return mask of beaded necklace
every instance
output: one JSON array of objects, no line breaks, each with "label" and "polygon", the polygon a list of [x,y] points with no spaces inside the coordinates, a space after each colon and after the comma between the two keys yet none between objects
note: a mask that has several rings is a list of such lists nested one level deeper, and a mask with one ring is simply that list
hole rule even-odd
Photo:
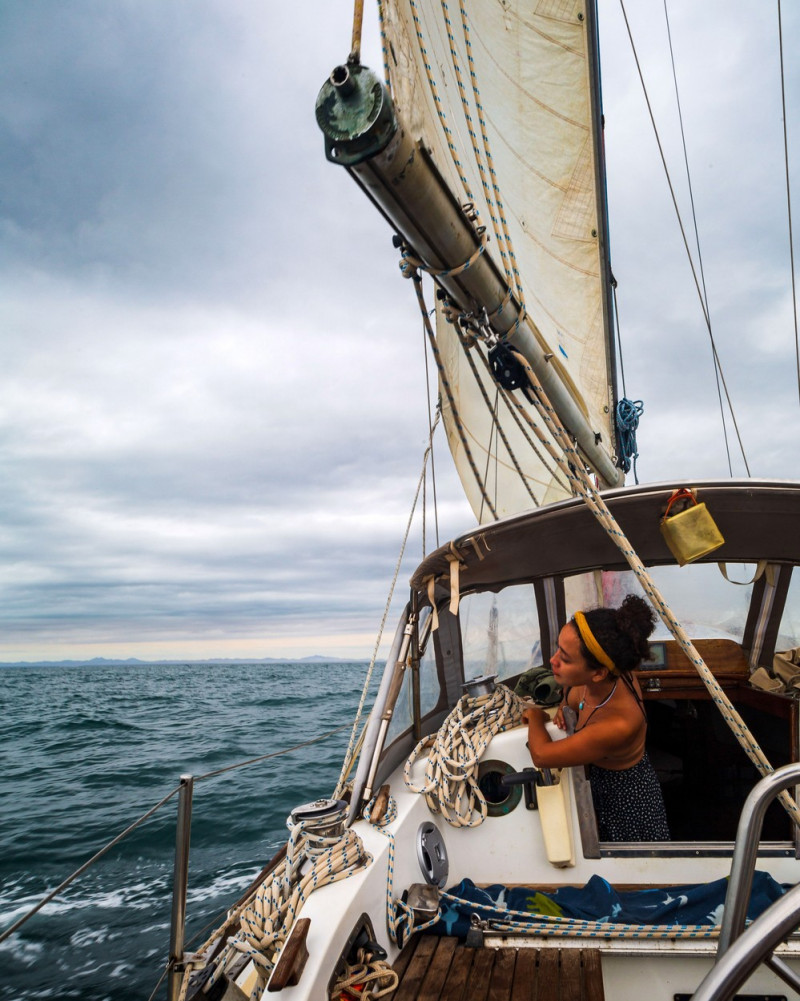
[{"label": "beaded necklace", "polygon": [[[618,679],[615,679],[614,683],[610,692],[602,701],[592,708],[589,715],[580,727],[576,727],[576,731],[586,726],[595,712],[609,702],[616,690]],[[584,686],[583,696],[579,702],[579,711],[583,710],[585,704],[586,690],[586,686]]]}]

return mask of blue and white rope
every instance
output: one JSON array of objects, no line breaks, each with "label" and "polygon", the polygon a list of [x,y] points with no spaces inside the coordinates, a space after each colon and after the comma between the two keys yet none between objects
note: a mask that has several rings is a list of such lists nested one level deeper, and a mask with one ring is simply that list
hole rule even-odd
[{"label": "blue and white rope", "polygon": [[[487,803],[478,783],[478,772],[480,760],[494,735],[519,725],[525,703],[504,685],[498,685],[492,695],[477,697],[463,696],[433,738],[427,737],[417,744],[404,765],[404,781],[410,791],[424,795],[432,812],[441,814],[447,823],[455,827],[476,827],[483,823],[487,815]],[[413,766],[420,755],[427,750],[427,757],[422,785],[415,783],[410,776]]]},{"label": "blue and white rope", "polygon": [[373,797],[363,810],[364,819],[389,840],[389,848],[387,866],[386,902],[388,932],[393,942],[401,949],[413,931],[421,931],[431,927],[439,920],[440,911],[430,920],[415,926],[413,910],[403,901],[394,897],[395,835],[386,828],[397,818],[397,808],[395,799],[389,795],[387,810],[379,817],[371,819],[377,797]]},{"label": "blue and white rope", "polygon": [[[713,939],[719,937],[720,925],[675,924],[671,925],[647,925],[628,923],[617,923],[600,920],[595,921],[578,919],[563,916],[514,911],[480,904],[479,916],[484,916],[488,911],[492,916],[488,918],[491,930],[506,932],[517,932],[544,937],[570,937],[614,939]],[[441,899],[455,905],[474,904],[448,892],[442,892]]]},{"label": "blue and white rope", "polygon": [[[339,837],[326,837],[315,831],[313,822],[305,821],[291,827],[285,860],[264,880],[249,900],[244,903],[238,915],[239,929],[227,942],[225,948],[215,962],[214,971],[208,982],[209,988],[224,974],[228,973],[242,955],[252,960],[256,968],[260,989],[264,988],[300,911],[308,896],[318,887],[347,878],[372,863],[373,858],[365,849],[358,835],[349,828]],[[306,872],[302,871],[308,862],[312,863]]]}]

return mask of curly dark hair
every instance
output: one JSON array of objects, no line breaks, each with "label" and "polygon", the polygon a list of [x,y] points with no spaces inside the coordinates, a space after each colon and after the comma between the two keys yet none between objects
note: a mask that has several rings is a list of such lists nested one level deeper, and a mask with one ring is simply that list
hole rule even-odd
[{"label": "curly dark hair", "polygon": [[[629,673],[650,656],[649,637],[655,628],[656,616],[650,605],[640,597],[632,594],[627,596],[618,608],[597,608],[583,612],[587,623],[597,641],[613,662],[618,672]],[[574,618],[570,621],[578,633],[581,651],[591,668],[604,667],[585,646]]]}]

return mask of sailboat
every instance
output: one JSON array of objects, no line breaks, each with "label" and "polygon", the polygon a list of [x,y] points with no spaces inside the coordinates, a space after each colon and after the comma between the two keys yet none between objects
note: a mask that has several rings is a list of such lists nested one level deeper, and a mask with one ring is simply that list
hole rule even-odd
[{"label": "sailboat", "polygon": [[[597,15],[593,2],[385,0],[380,6],[384,67],[377,74],[360,60],[360,6],[357,2],[352,51],[324,83],[315,106],[328,160],[350,174],[393,232],[401,271],[415,290],[439,380],[441,414],[454,461],[475,516],[476,527],[429,553],[413,574],[377,695],[363,727],[355,727],[339,784],[329,799],[299,804],[288,819],[289,839],[213,934],[191,955],[174,944],[170,988],[172,997],[254,999],[278,993],[290,1000],[582,997],[615,1000],[779,996],[800,989],[800,906],[796,894],[800,820],[794,788],[800,782],[799,629],[800,482],[737,479],[624,485],[635,451],[620,408],[606,199]],[[661,618],[647,660],[636,671],[648,720],[648,749],[665,799],[671,841],[603,841],[584,767],[535,768],[526,744],[520,681],[534,674],[533,698],[553,707],[548,668],[560,630],[578,610],[618,604],[628,593],[644,596]]]}]

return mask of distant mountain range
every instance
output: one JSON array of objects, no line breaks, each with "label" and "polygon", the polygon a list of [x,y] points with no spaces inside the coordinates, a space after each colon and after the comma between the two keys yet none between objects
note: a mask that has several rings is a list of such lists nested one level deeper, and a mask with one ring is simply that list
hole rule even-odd
[{"label": "distant mountain range", "polygon": [[178,664],[244,664],[279,663],[369,663],[369,658],[347,658],[317,655],[300,658],[210,658],[196,659],[190,658],[155,660],[143,660],[136,658],[119,659],[99,657],[88,659],[51,660],[39,661],[0,662],[0,667],[27,667],[31,666],[54,667],[89,666],[93,665],[106,666],[146,665],[161,664],[167,665]]}]

